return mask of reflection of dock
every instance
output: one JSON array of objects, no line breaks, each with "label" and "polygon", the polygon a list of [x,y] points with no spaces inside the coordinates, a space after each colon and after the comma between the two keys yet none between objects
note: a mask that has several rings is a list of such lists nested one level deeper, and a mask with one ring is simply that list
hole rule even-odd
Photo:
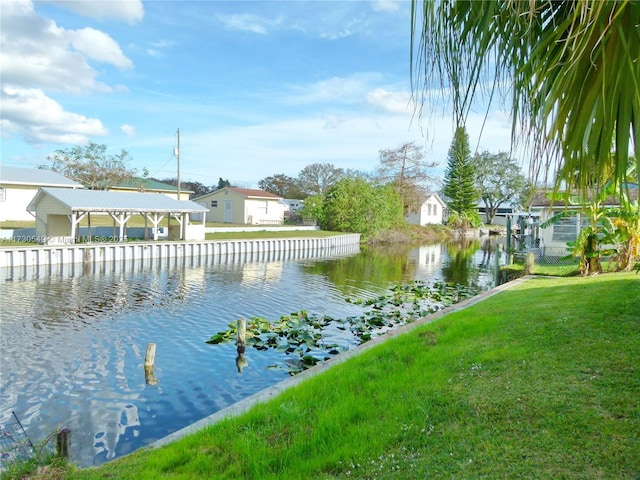
[{"label": "reflection of dock", "polygon": [[109,245],[98,244],[75,246],[14,247],[0,250],[0,281],[23,280],[51,276],[75,276],[99,273],[129,271],[142,271],[150,268],[231,264],[240,265],[251,262],[265,262],[306,259],[354,254],[360,252],[359,235],[341,235],[330,237],[285,239],[239,240],[200,242],[151,242]]}]

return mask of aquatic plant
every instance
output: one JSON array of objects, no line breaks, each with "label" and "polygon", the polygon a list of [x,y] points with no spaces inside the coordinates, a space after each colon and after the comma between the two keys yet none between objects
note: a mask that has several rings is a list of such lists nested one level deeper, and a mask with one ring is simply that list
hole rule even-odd
[{"label": "aquatic plant", "polygon": [[[262,317],[252,317],[246,321],[246,346],[261,350],[273,349],[284,353],[289,357],[284,360],[283,365],[274,365],[268,368],[282,369],[293,375],[347,350],[352,346],[362,344],[392,329],[409,323],[477,294],[477,289],[462,285],[443,282],[436,282],[431,285],[422,281],[413,281],[390,287],[388,293],[369,299],[359,299],[345,298],[348,303],[364,306],[366,309],[362,315],[338,319],[324,315],[310,314],[303,310],[282,316],[277,320],[270,321]],[[212,336],[206,343],[215,344],[229,343],[238,338],[238,321],[230,322],[227,330],[221,331]],[[345,333],[339,340],[335,340],[329,330],[337,330]]]}]

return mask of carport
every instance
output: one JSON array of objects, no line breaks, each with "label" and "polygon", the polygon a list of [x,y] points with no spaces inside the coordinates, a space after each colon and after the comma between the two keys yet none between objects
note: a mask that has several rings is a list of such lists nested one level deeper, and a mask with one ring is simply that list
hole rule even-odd
[{"label": "carport", "polygon": [[89,238],[91,238],[91,214],[109,215],[114,221],[114,241],[124,241],[126,223],[135,215],[143,215],[152,225],[153,239],[158,240],[158,225],[164,218],[175,219],[180,228],[178,238],[182,240],[203,240],[207,208],[191,201],[176,200],[160,193],[136,193],[90,190],[77,190],[61,188],[41,188],[26,209],[36,217],[36,236],[40,239],[40,243],[75,243],[80,222],[87,217],[89,228]]}]

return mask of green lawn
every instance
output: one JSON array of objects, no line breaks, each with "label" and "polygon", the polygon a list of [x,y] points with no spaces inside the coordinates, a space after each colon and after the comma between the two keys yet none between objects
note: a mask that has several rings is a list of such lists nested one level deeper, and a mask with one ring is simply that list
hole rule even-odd
[{"label": "green lawn", "polygon": [[533,278],[465,309],[457,311],[375,347],[308,380],[244,414],[221,422],[158,450],[146,449],[100,467],[64,473],[64,479],[197,479],[201,478],[298,479],[529,478],[533,479],[640,478],[640,274],[618,273],[593,277]]}]

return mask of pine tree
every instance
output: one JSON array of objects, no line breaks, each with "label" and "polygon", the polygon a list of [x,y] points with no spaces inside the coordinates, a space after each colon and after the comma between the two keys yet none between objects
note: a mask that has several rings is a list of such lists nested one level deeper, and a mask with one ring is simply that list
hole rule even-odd
[{"label": "pine tree", "polygon": [[468,136],[465,127],[457,127],[448,154],[448,160],[444,180],[443,193],[446,198],[451,215],[455,218],[463,221],[460,227],[466,228],[467,224],[475,224],[478,217],[476,203],[478,193],[475,187],[475,170],[472,162]]}]

